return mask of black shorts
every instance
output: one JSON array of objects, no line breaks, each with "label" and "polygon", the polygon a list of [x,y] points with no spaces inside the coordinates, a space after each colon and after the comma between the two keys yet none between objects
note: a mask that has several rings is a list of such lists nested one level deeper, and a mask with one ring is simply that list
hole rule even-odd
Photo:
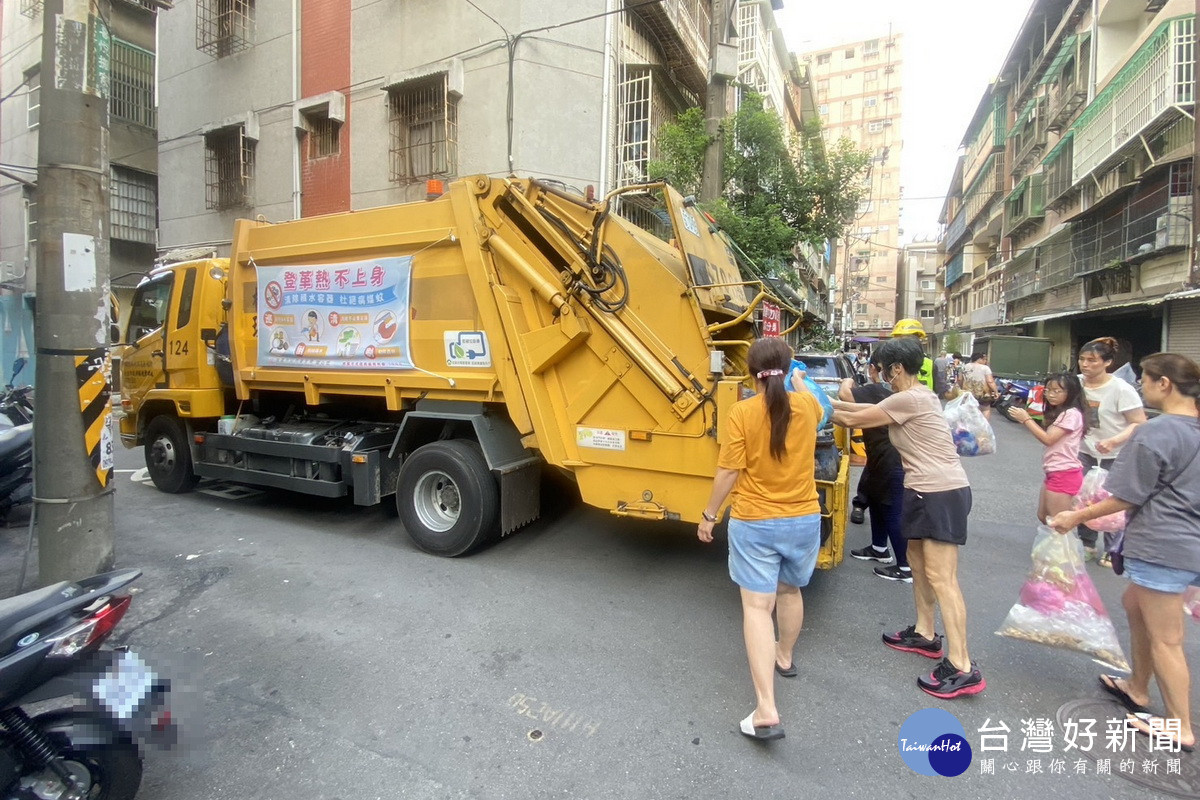
[{"label": "black shorts", "polygon": [[972,504],[972,495],[969,486],[941,492],[921,492],[905,487],[901,523],[905,540],[926,539],[963,546],[967,539],[967,523]]}]

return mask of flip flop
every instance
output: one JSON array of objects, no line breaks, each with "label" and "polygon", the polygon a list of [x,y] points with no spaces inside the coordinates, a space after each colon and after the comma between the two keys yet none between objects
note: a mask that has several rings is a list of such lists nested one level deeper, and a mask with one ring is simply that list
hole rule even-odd
[{"label": "flip flop", "polygon": [[[1162,720],[1165,724],[1165,718],[1149,713],[1129,713],[1126,718],[1133,726],[1137,730],[1144,735],[1165,737],[1177,742],[1180,750],[1186,753],[1193,753],[1195,745],[1186,745],[1167,733],[1164,726],[1155,732],[1151,726],[1151,720]],[[1144,728],[1138,724],[1144,724]]]},{"label": "flip flop", "polygon": [[1151,710],[1146,706],[1136,703],[1125,690],[1121,689],[1115,681],[1122,679],[1118,676],[1109,674],[1104,674],[1099,677],[1099,681],[1103,689],[1115,698],[1132,713],[1147,713]]},{"label": "flip flop", "polygon": [[781,724],[769,726],[755,726],[753,722],[753,712],[740,722],[740,730],[742,734],[750,738],[760,741],[767,741],[781,739],[785,737],[784,729]]},{"label": "flip flop", "polygon": [[797,676],[798,673],[794,660],[792,664],[786,668],[780,667],[778,663],[775,664],[775,671],[781,676],[787,678],[792,678]]}]

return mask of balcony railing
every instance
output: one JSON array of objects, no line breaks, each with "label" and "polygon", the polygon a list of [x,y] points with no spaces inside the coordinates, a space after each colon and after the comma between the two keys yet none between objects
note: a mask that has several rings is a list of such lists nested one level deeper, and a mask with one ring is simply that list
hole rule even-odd
[{"label": "balcony railing", "polygon": [[1072,175],[1073,151],[1073,134],[1068,133],[1050,152],[1043,161],[1045,176],[1045,200],[1048,205],[1052,205],[1064,196],[1071,188],[1073,184]]},{"label": "balcony railing", "polygon": [[1115,154],[1138,137],[1173,108],[1194,103],[1195,16],[1187,16],[1164,22],[1125,65],[1072,126],[1075,137],[1073,181],[1077,182],[1101,166]]},{"label": "balcony railing", "polygon": [[691,90],[702,94],[707,87],[709,52],[708,44],[710,3],[700,0],[664,0],[660,3],[641,3],[635,11],[652,31],[660,43],[667,58],[669,66],[677,70],[682,81]]},{"label": "balcony railing", "polygon": [[951,250],[969,233],[966,222],[966,210],[964,206],[958,213],[948,227],[946,233],[944,241],[946,250]]},{"label": "balcony railing", "polygon": [[1169,187],[1165,185],[1152,192],[1135,196],[1119,209],[1105,216],[1076,223],[1072,239],[1073,277],[1078,277],[1100,271],[1124,262],[1137,261],[1188,244],[1191,213],[1190,195],[1171,197]]},{"label": "balcony railing", "polygon": [[1014,124],[1009,136],[1013,146],[1013,157],[1012,168],[1015,173],[1023,170],[1034,158],[1042,153],[1047,142],[1046,107],[1046,97],[1037,97],[1030,101]]},{"label": "balcony railing", "polygon": [[999,167],[1001,154],[993,154],[982,168],[964,197],[964,206],[966,210],[966,220],[968,225],[974,222],[1003,191],[1004,177],[1003,172]]},{"label": "balcony railing", "polygon": [[1005,214],[1004,235],[1009,236],[1019,231],[1028,224],[1043,219],[1045,214],[1045,198],[1044,175],[1039,173],[1025,177],[1007,198]]},{"label": "balcony railing", "polygon": [[945,275],[945,286],[948,288],[963,277],[964,271],[964,267],[963,263],[964,259],[963,254],[959,253],[947,263]]}]

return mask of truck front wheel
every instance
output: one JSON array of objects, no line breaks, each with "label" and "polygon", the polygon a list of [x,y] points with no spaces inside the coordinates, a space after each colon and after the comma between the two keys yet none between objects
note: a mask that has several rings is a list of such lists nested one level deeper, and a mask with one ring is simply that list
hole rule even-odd
[{"label": "truck front wheel", "polygon": [[430,443],[417,449],[404,462],[399,473],[396,497],[397,510],[404,528],[418,547],[433,555],[453,557],[469,552],[492,537],[498,521],[499,495],[497,484],[478,445],[467,440],[450,440]]},{"label": "truck front wheel", "polygon": [[184,493],[193,489],[198,479],[194,473],[190,448],[183,423],[174,417],[165,414],[154,418],[147,427],[145,437],[145,459],[149,475],[158,490],[169,493]]}]

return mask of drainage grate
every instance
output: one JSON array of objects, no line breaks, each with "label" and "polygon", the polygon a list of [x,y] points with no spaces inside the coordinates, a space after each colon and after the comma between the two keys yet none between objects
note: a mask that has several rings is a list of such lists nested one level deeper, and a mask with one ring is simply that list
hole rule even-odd
[{"label": "drainage grate", "polygon": [[[1136,741],[1136,755],[1117,753],[1105,748],[1103,720],[1124,717],[1124,708],[1112,701],[1098,698],[1090,698],[1067,702],[1056,712],[1059,730],[1069,721],[1098,720],[1096,730],[1098,734],[1095,744],[1089,751],[1076,750],[1071,752],[1097,760],[1107,758],[1112,760],[1112,775],[1157,792],[1179,798],[1200,798],[1200,754],[1177,753],[1161,751],[1149,753],[1150,738],[1138,733]],[[1135,760],[1135,768],[1129,772],[1118,770],[1118,762],[1131,757]],[[1157,771],[1148,773],[1143,770],[1144,761],[1156,761]],[[1178,772],[1168,772],[1168,760],[1178,760]]]}]

